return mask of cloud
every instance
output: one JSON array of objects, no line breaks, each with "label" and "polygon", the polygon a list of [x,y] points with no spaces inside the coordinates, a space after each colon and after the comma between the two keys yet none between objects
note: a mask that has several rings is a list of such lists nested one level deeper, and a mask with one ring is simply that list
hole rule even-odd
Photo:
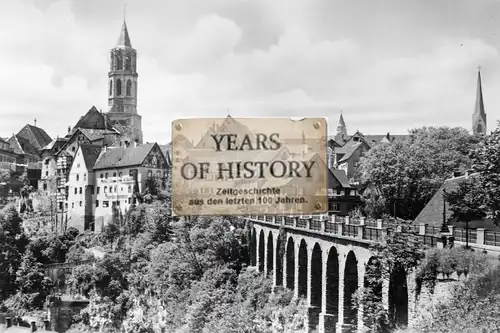
[{"label": "cloud", "polygon": [[[404,6],[394,0],[373,7],[369,1],[351,2],[347,1],[267,0],[243,1],[222,0],[150,1],[146,7],[140,0],[128,0],[127,20],[133,46],[138,50],[138,109],[142,117],[146,141],[169,141],[171,121],[177,118],[226,116],[228,107],[234,116],[327,116],[330,121],[330,129],[334,132],[339,114],[343,109],[349,132],[359,129],[366,133],[401,133],[409,128],[426,125],[449,125],[469,127],[475,95],[476,66],[483,66],[483,89],[490,124],[494,123],[496,110],[500,104],[500,72],[498,39],[493,38],[492,21],[500,19],[494,0],[483,0],[473,8],[465,0],[450,5],[438,4],[432,12],[423,2],[413,1]],[[123,0],[101,1],[22,0],[1,2],[0,7],[0,29],[10,32],[0,35],[1,50],[0,61],[4,67],[0,88],[3,97],[0,103],[0,137],[15,132],[34,118],[53,136],[60,135],[93,105],[107,111],[107,78],[109,67],[109,52],[118,38],[123,12]]]}]

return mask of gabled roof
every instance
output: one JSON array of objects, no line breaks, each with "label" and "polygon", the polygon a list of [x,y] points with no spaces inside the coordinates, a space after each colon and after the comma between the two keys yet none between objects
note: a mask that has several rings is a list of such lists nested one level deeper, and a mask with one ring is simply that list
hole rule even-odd
[{"label": "gabled roof", "polygon": [[328,169],[333,176],[337,179],[342,186],[342,187],[347,188],[352,188],[352,187],[349,183],[347,176],[344,170],[339,170],[333,169],[335,170]]},{"label": "gabled roof", "polygon": [[96,161],[100,154],[102,150],[102,146],[92,145],[82,144],[80,146],[87,170],[92,170]]},{"label": "gabled roof", "polygon": [[112,126],[107,120],[106,116],[101,112],[93,105],[90,110],[83,116],[79,120],[73,128],[72,132],[77,131],[75,130],[79,128],[90,129],[94,129],[105,130],[103,129],[113,130]]},{"label": "gabled roof", "polygon": [[[361,142],[356,142],[356,143],[349,145],[344,149],[345,153],[344,156],[337,162],[339,163],[343,162],[349,159],[354,153],[362,144]],[[343,146],[342,148],[344,148]]]},{"label": "gabled roof", "polygon": [[117,168],[121,167],[134,166],[142,164],[145,159],[157,143],[146,143],[146,144],[142,144],[135,147],[113,147],[103,150],[95,163],[93,168],[94,170],[112,168]]},{"label": "gabled roof", "polygon": [[117,42],[117,47],[132,47],[128,31],[127,26],[125,21],[124,19],[122,26],[119,38]]},{"label": "gabled roof", "polygon": [[9,143],[11,147],[16,154],[26,154],[34,156],[39,156],[39,150],[27,139],[18,135],[14,135],[9,139]]},{"label": "gabled roof", "polygon": [[[426,205],[415,219],[413,224],[418,224],[423,223],[438,226],[442,224],[443,216],[443,206],[444,202],[443,193],[443,188],[449,193],[457,189],[460,183],[467,179],[466,175],[452,178],[445,180],[443,184]],[[445,208],[446,210],[446,216],[448,220],[451,216],[452,212],[449,208],[448,203]],[[474,174],[468,176],[470,177],[475,177],[479,174]]]},{"label": "gabled roof", "polygon": [[43,147],[42,148],[41,150],[50,150],[54,148],[56,145],[56,148],[58,143],[62,146],[63,143],[67,141],[67,139],[65,138],[60,138],[58,137],[50,142],[50,143]]},{"label": "gabled roof", "polygon": [[32,145],[38,149],[40,149],[48,144],[52,141],[51,137],[41,128],[28,124],[27,124],[16,134],[30,141]]}]

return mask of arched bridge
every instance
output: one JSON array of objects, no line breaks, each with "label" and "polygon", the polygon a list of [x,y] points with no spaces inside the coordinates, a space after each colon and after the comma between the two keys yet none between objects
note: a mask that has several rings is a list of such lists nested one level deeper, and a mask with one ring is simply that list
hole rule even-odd
[{"label": "arched bridge", "polygon": [[[250,254],[251,265],[271,276],[274,286],[282,286],[293,290],[296,297],[301,296],[305,298],[309,307],[309,321],[308,325],[311,330],[317,328],[319,332],[359,332],[368,318],[363,314],[363,304],[355,308],[352,301],[353,295],[357,289],[368,284],[367,275],[380,274],[380,270],[369,272],[377,266],[371,264],[376,262],[370,250],[370,244],[384,238],[391,226],[388,222],[380,220],[351,219],[347,217],[329,216],[318,216],[306,218],[282,216],[246,216],[251,225],[250,232]],[[380,301],[389,314],[389,319],[399,325],[409,325],[415,309],[416,290],[415,279],[412,273],[407,274],[403,269],[391,273],[390,279],[374,287]],[[414,227],[413,233],[420,236],[425,244],[432,246],[440,246],[441,237],[431,228],[424,225]]]}]

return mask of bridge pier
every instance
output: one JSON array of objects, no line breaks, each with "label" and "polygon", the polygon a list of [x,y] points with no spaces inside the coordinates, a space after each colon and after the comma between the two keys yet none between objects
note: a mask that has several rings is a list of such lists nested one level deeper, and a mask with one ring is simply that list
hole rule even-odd
[{"label": "bridge pier", "polygon": [[403,324],[410,324],[415,312],[416,300],[415,296],[416,288],[414,272],[397,271],[389,280],[383,280],[377,284],[367,281],[378,281],[373,279],[374,269],[372,259],[376,259],[370,251],[369,241],[359,238],[359,234],[351,236],[340,235],[337,227],[332,221],[324,225],[324,229],[337,230],[329,236],[324,235],[325,231],[307,230],[295,232],[295,226],[286,231],[287,239],[280,239],[279,225],[264,221],[254,221],[252,241],[256,250],[252,263],[273,280],[273,287],[280,285],[293,290],[294,298],[303,297],[307,300],[309,318],[306,323],[309,332],[316,329],[321,333],[360,332],[367,325],[365,315],[366,305],[360,304],[356,310],[352,305],[352,294],[370,282],[370,288],[376,288],[377,299],[389,313],[391,320]]}]

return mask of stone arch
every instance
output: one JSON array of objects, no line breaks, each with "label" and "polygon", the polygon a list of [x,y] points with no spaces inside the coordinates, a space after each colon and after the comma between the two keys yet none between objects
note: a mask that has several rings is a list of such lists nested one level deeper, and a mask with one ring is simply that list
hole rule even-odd
[{"label": "stone arch", "polygon": [[344,318],[344,323],[348,325],[357,326],[357,309],[353,305],[353,294],[357,291],[358,287],[358,276],[357,261],[356,256],[353,251],[350,251],[347,256],[345,264],[344,275],[344,312],[343,310]]},{"label": "stone arch", "polygon": [[264,242],[265,240],[264,231],[262,230],[260,231],[259,242],[259,249],[258,268],[260,272],[264,271],[264,264],[265,246]]},{"label": "stone arch", "polygon": [[277,238],[276,243],[276,251],[275,256],[276,256],[275,260],[276,262],[275,273],[276,281],[275,281],[277,286],[281,286],[283,283],[283,254],[284,256],[283,241],[281,236],[280,234]]},{"label": "stone arch", "polygon": [[257,264],[257,246],[256,233],[256,229],[254,228],[251,229],[250,248],[251,266],[256,266]]},{"label": "stone arch", "polygon": [[[335,247],[332,246],[329,251],[327,256],[326,277],[326,314],[331,316],[331,320],[325,320],[325,332],[335,332],[335,325],[338,320],[339,298],[339,266],[338,253]],[[324,318],[330,319],[328,316]]]},{"label": "stone arch", "polygon": [[307,283],[308,267],[307,244],[303,238],[300,242],[298,256],[299,267],[298,272],[298,295],[306,297],[307,295]]},{"label": "stone arch", "polygon": [[320,245],[317,243],[315,243],[312,253],[311,262],[311,306],[316,307],[321,307],[322,301],[322,251]]},{"label": "stone arch", "polygon": [[322,251],[321,246],[316,242],[312,250],[311,263],[311,275],[310,304],[311,308],[310,311],[309,326],[311,330],[314,330],[319,323],[319,315],[321,311],[322,303],[322,272],[323,268],[322,255]]},{"label": "stone arch", "polygon": [[132,82],[129,78],[127,81],[126,88],[126,96],[131,96],[132,90]]},{"label": "stone arch", "polygon": [[393,269],[390,275],[389,286],[389,317],[392,322],[396,325],[401,326],[408,326],[408,299],[407,276],[405,269],[400,265],[396,265]]},{"label": "stone arch", "polygon": [[267,267],[266,265],[267,270],[267,274],[270,274],[273,270],[274,247],[273,236],[273,235],[271,231],[270,230],[268,235],[267,242],[267,252],[266,256],[267,260]]},{"label": "stone arch", "polygon": [[383,289],[381,264],[377,257],[372,256],[368,261],[365,267],[364,285],[362,286],[365,288],[365,292],[364,296],[370,299],[370,302],[365,304],[365,307],[373,307],[373,309],[366,308],[364,312],[363,319],[365,326],[369,327],[373,326],[372,318],[366,314],[370,313],[374,313],[376,309],[382,304],[382,291]]},{"label": "stone arch", "polygon": [[116,95],[119,96],[122,94],[122,83],[120,79],[117,79],[116,82]]},{"label": "stone arch", "polygon": [[286,287],[293,290],[295,288],[294,284],[295,280],[295,246],[293,238],[290,236],[288,239],[287,243],[286,254]]}]

